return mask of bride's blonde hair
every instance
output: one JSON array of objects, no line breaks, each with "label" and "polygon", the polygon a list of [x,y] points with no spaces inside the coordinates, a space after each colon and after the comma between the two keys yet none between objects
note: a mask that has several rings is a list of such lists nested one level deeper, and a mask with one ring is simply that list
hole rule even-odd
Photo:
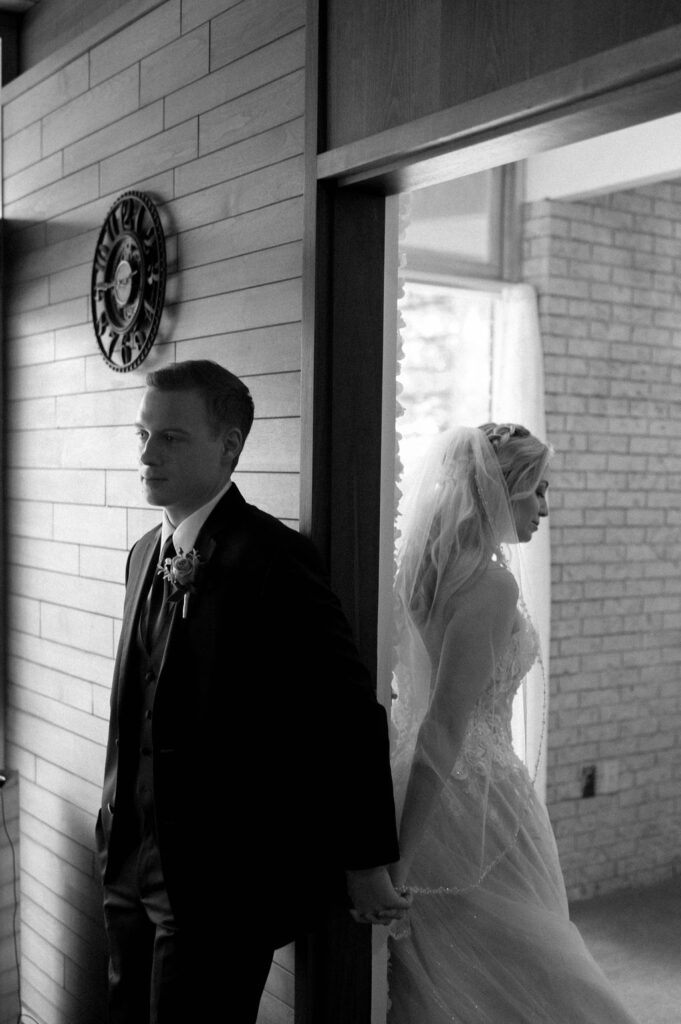
[{"label": "bride's blonde hair", "polygon": [[460,428],[439,438],[426,461],[431,467],[424,470],[425,485],[415,488],[399,561],[398,578],[410,613],[417,622],[425,622],[438,595],[447,598],[472,584],[487,566],[492,555],[505,565],[502,544],[514,543],[515,529],[511,510],[513,502],[533,492],[542,477],[552,450],[521,425],[488,423],[478,428]]},{"label": "bride's blonde hair", "polygon": [[503,424],[488,423],[478,427],[488,439],[494,450],[502,472],[511,500],[517,500],[532,493],[541,479],[553,450],[528,431],[523,425],[507,423]]}]

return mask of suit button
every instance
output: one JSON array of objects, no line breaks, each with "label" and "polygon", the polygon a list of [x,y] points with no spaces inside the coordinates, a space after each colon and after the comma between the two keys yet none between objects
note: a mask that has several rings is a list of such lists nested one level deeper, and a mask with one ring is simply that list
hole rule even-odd
[{"label": "suit button", "polygon": [[140,751],[140,753],[144,756],[150,756],[152,753],[151,749],[147,747],[142,747]]},{"label": "suit button", "polygon": [[148,683],[152,682],[155,678],[155,673],[151,670],[150,670],[146,672],[145,677],[145,681]]},{"label": "suit button", "polygon": [[146,719],[150,720],[152,717],[152,711],[150,710],[146,710],[145,715]]},{"label": "suit button", "polygon": [[107,809],[109,813],[113,815],[113,814],[115,810],[115,805],[110,802],[108,803],[107,804]]}]

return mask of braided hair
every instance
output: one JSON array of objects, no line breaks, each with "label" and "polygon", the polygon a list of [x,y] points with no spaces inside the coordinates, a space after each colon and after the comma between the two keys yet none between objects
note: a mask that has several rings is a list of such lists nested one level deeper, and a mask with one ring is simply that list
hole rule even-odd
[{"label": "braided hair", "polygon": [[551,455],[551,448],[536,438],[525,426],[509,423],[488,423],[479,427],[490,443],[498,460],[511,500],[522,498],[532,493],[540,480]]}]

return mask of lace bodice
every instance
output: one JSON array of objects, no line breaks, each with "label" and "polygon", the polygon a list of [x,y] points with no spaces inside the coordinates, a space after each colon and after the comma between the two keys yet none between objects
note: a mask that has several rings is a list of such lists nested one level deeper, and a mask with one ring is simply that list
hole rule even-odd
[{"label": "lace bodice", "polygon": [[513,634],[497,665],[489,684],[476,703],[469,722],[462,748],[454,768],[454,775],[459,778],[466,778],[470,772],[482,772],[494,776],[501,772],[505,773],[518,763],[512,744],[511,725],[513,700],[520,685],[539,655],[539,641],[537,632],[528,616],[518,611]]}]

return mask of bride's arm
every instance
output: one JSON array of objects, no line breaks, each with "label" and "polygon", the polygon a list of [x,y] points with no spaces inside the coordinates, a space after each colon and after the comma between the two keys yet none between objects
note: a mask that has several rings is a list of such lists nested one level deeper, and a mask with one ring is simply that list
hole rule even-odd
[{"label": "bride's arm", "polygon": [[465,594],[460,597],[446,627],[430,706],[420,728],[406,793],[400,828],[400,861],[392,870],[395,885],[405,884],[412,861],[435,802],[458,757],[470,715],[477,700],[490,681],[496,660],[509,642],[515,615],[518,593],[514,578],[506,571],[491,569]]}]

